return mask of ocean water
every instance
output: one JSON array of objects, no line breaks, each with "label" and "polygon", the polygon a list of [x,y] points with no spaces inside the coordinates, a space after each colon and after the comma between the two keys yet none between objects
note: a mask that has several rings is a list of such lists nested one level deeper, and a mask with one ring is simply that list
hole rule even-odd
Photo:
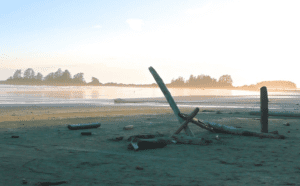
[{"label": "ocean water", "polygon": [[[114,105],[114,99],[120,98],[121,99],[144,98],[163,98],[163,94],[159,88],[147,88],[125,87],[103,86],[95,87],[97,86],[38,86],[16,85],[0,85],[0,106],[15,105],[48,105],[59,104],[63,105],[72,104],[79,104],[108,105]],[[218,89],[209,89],[195,88],[191,89],[171,88],[169,90],[173,97],[180,96],[194,96],[194,100],[181,100],[177,102],[182,106],[215,107],[233,107],[237,108],[252,107],[257,107],[259,99],[259,91],[253,91],[228,90]],[[280,100],[287,99],[296,99],[300,98],[300,93],[269,92],[269,98],[276,98]],[[130,105],[165,106],[169,106],[166,101],[157,102],[153,101],[144,101],[146,102],[132,103],[126,103]],[[225,98],[201,99],[201,96],[226,96]]]}]

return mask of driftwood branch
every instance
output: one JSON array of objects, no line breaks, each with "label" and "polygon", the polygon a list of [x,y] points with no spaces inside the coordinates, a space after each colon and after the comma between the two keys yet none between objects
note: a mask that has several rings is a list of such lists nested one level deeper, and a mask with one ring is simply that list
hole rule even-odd
[{"label": "driftwood branch", "polygon": [[[191,122],[202,128],[211,131],[209,132],[219,133],[232,134],[236,135],[249,136],[254,136],[262,138],[284,139],[285,139],[285,136],[281,135],[274,134],[270,133],[259,133],[245,130],[236,128],[231,126],[227,126],[211,122],[205,121],[201,121],[195,118],[193,118],[193,120]],[[183,119],[187,118],[187,115],[185,114],[180,114],[180,118],[181,116]]]},{"label": "driftwood branch", "polygon": [[188,116],[185,120],[184,122],[180,127],[174,134],[179,134],[181,131],[183,129],[187,126],[189,122],[191,122],[194,117],[196,116],[199,111],[199,108],[197,108],[189,115]]},{"label": "driftwood branch", "polygon": [[[149,67],[149,70],[152,75],[157,83],[159,87],[163,93],[165,97],[173,111],[179,122],[181,124],[185,122],[185,120],[180,117],[179,116],[178,114],[180,113],[179,109],[173,98],[171,94],[168,90],[165,84],[161,78],[158,74],[153,67]],[[195,136],[187,125],[183,127],[187,135],[191,136]]]}]

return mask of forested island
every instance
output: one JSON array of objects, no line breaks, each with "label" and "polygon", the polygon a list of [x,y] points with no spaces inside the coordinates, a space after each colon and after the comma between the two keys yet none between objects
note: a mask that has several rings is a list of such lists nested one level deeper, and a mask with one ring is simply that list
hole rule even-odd
[{"label": "forested island", "polygon": [[[14,74],[6,80],[1,82],[1,84],[20,85],[37,85],[60,86],[114,86],[147,87],[157,87],[157,83],[149,84],[126,84],[110,82],[104,84],[100,82],[97,78],[93,77],[90,82],[86,82],[84,78],[84,73],[77,73],[72,77],[70,72],[68,70],[62,71],[60,67],[56,72],[52,72],[44,77],[40,72],[36,73],[34,71],[32,68],[27,68],[23,74],[21,70],[16,70]],[[267,88],[275,90],[288,89],[297,89],[296,84],[290,81],[263,81],[256,84],[233,87],[233,81],[230,75],[222,75],[218,80],[207,75],[199,75],[197,76],[191,75],[187,81],[181,76],[176,79],[172,79],[170,84],[165,84],[171,88],[198,88],[219,89],[224,88],[224,89],[247,90],[251,90],[255,91],[259,90],[262,86],[266,86]]]}]

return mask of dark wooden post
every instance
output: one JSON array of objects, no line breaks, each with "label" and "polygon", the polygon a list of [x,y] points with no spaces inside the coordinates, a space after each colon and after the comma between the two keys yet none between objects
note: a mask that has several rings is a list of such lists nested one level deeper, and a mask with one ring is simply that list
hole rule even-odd
[{"label": "dark wooden post", "polygon": [[261,108],[260,106],[261,112],[261,132],[266,133],[268,133],[268,96],[267,89],[264,85],[262,88],[261,86],[260,93],[260,98]]}]

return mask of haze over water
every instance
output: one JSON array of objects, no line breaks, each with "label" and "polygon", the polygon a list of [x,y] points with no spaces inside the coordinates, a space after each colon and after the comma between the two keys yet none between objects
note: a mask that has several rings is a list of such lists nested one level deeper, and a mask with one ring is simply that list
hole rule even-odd
[{"label": "haze over water", "polygon": [[[114,101],[112,100],[119,98],[123,99],[142,98],[146,98],[145,103],[141,102],[137,104],[127,104],[131,105],[168,106],[163,97],[162,91],[158,88],[146,88],[126,87],[104,86],[47,86],[5,85],[0,85],[0,105],[38,105],[44,104],[51,105],[59,104],[63,105],[70,104],[83,104],[106,105],[113,105]],[[217,89],[187,88],[184,89],[180,88],[171,88],[169,89],[173,97],[182,96],[194,98],[192,100],[183,98],[179,103],[180,104],[184,103],[187,107],[193,104],[193,106],[200,106],[199,103],[216,102],[209,105],[220,105],[222,101],[225,107],[226,103],[236,101],[236,99],[254,99],[256,105],[259,98],[259,91],[247,91],[235,90]],[[269,97],[283,99],[296,98],[300,97],[300,94],[280,92],[269,92]],[[154,98],[161,101],[154,103],[149,103],[149,99]],[[243,104],[239,103],[242,107],[247,107],[247,104],[254,104],[251,101]],[[218,101],[213,96],[227,96]],[[211,98],[203,98],[203,96],[208,96]],[[147,102],[147,98],[149,98]]]}]

